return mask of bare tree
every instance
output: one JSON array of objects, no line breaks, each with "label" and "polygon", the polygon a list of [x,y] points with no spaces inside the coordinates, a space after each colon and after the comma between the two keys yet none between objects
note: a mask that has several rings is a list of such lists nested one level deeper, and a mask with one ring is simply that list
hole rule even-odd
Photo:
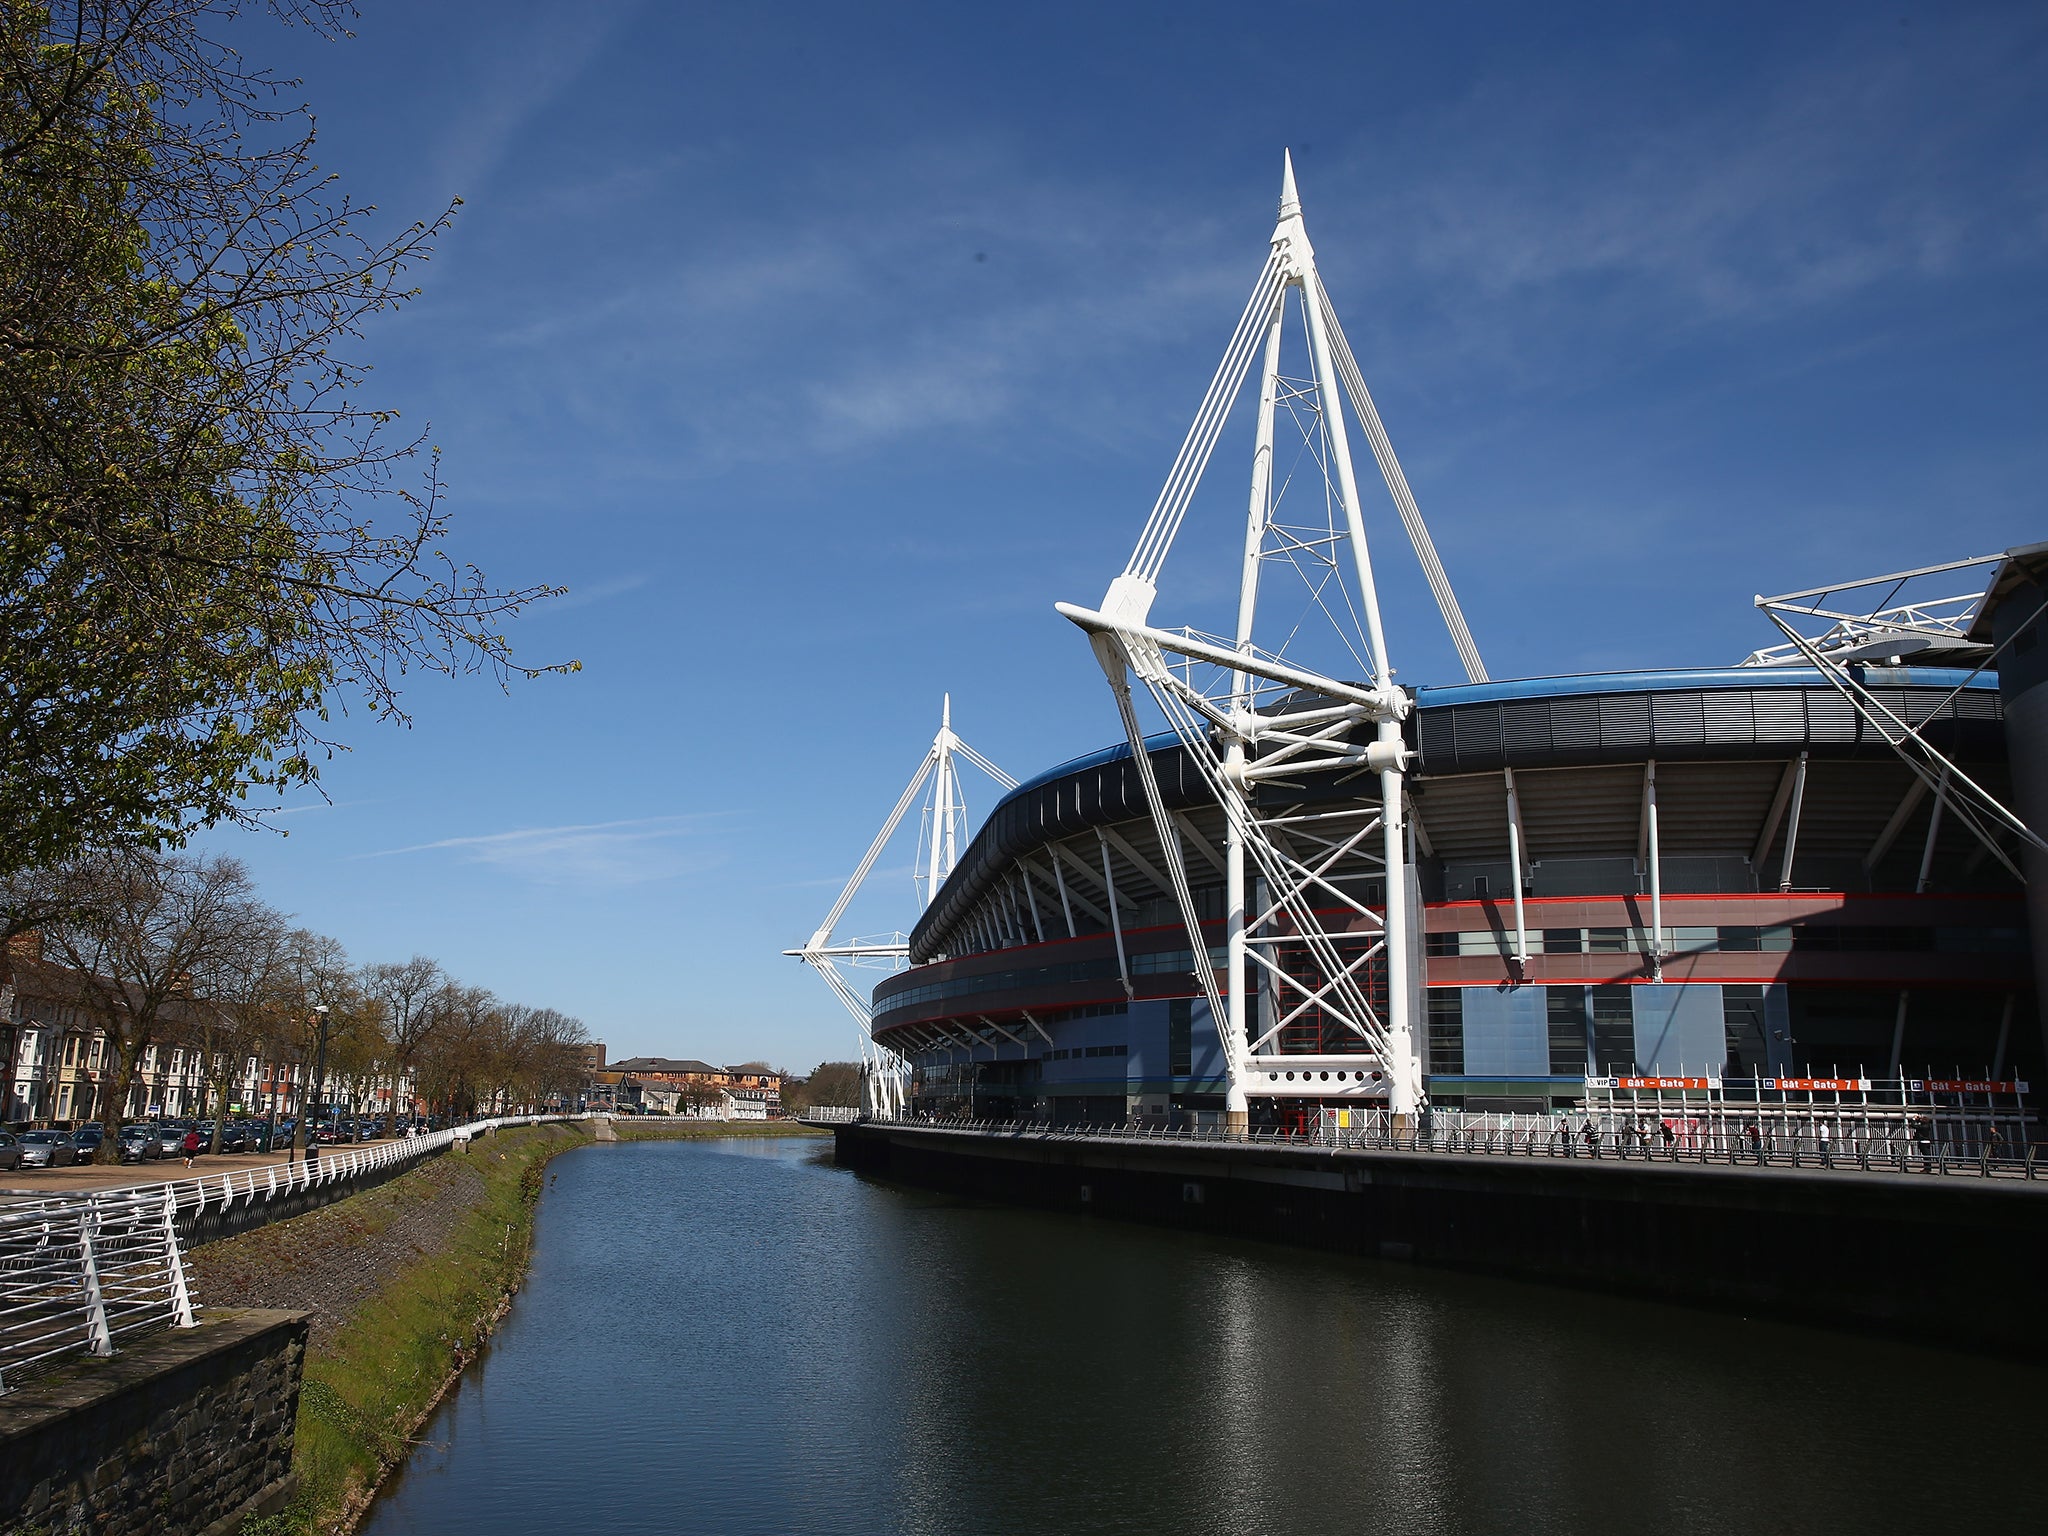
[{"label": "bare tree", "polygon": [[231,857],[194,858],[135,849],[80,858],[48,876],[65,914],[43,928],[46,942],[70,969],[78,998],[114,1044],[114,1080],[100,1107],[105,1134],[99,1158],[118,1157],[118,1127],[145,1053],[173,1024],[190,1018],[195,979],[219,970],[259,941],[274,915],[255,897],[246,869]]},{"label": "bare tree", "polygon": [[381,1005],[381,1028],[388,1048],[395,1095],[397,1084],[416,1074],[420,1053],[449,1012],[436,1001],[449,980],[437,963],[427,957],[415,954],[408,962],[369,964],[358,974],[361,989]]},{"label": "bare tree", "polygon": [[498,999],[486,989],[449,982],[436,993],[429,1004],[441,1014],[422,1062],[422,1080],[428,1099],[453,1117],[472,1115],[480,1102],[486,1101],[499,1083],[502,1036],[505,1022]]}]

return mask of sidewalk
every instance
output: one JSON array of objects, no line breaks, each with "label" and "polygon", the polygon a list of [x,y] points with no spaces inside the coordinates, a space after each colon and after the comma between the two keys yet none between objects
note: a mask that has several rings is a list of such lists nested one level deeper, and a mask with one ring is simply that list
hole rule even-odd
[{"label": "sidewalk", "polygon": [[[53,1169],[0,1170],[0,1199],[9,1196],[44,1197],[143,1186],[235,1172],[285,1166],[291,1154],[280,1152],[201,1154],[188,1169],[182,1155],[139,1164],[82,1164]],[[320,1156],[324,1158],[356,1148],[387,1145],[393,1138],[382,1138],[378,1141],[322,1147]]]}]

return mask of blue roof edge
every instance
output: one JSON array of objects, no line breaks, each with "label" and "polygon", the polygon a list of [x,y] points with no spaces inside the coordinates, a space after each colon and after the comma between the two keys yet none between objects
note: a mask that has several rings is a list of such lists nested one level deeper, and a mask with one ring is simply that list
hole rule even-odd
[{"label": "blue roof edge", "polygon": [[[1728,667],[1577,674],[1482,683],[1422,686],[1415,691],[1418,707],[1437,707],[1518,699],[1624,692],[1650,692],[1692,688],[1746,688],[1776,686],[1832,686],[1817,667]],[[1870,686],[1907,686],[1997,689],[1997,673],[1985,670],[1974,673],[1961,668],[1854,668],[1859,680]]]}]

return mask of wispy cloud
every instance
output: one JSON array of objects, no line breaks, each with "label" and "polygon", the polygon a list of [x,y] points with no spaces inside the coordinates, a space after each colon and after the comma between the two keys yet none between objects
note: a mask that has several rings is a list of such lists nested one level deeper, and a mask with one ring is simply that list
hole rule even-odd
[{"label": "wispy cloud", "polygon": [[[898,866],[877,868],[870,871],[866,889],[879,889],[891,882],[900,881],[907,882],[921,872],[908,864]],[[775,883],[767,889],[784,890],[819,888],[843,888],[851,871],[833,876],[823,876]]]},{"label": "wispy cloud", "polygon": [[[2017,12],[1957,22],[1931,47],[1870,33],[1765,59],[1729,90],[1705,91],[1688,61],[1651,50],[1613,66],[1637,86],[1576,90],[1554,77],[1515,70],[1478,79],[1465,94],[1418,114],[1405,136],[1414,151],[1401,168],[1389,168],[1379,147],[1328,164],[1329,179],[1365,193],[1317,210],[1331,250],[1361,252],[1366,293],[1393,290],[1422,298],[1437,347],[1452,335],[1460,366],[1476,353],[1542,370],[1542,361],[1513,355],[1554,311],[1581,333],[1653,323],[1690,334],[1731,324],[1771,323],[1895,284],[1940,280],[2037,261],[2048,247],[2048,161],[2037,132],[2038,26]],[[1420,315],[1388,323],[1413,331]],[[1325,167],[1303,187],[1311,200]]]},{"label": "wispy cloud", "polygon": [[334,801],[320,800],[273,808],[262,813],[266,818],[273,818],[333,811],[382,803],[377,799],[361,798]]},{"label": "wispy cloud", "polygon": [[540,883],[594,886],[621,886],[669,878],[710,868],[724,861],[724,852],[714,849],[683,850],[678,845],[697,834],[708,817],[672,815],[594,823],[519,829],[496,833],[446,838],[356,855],[359,860],[438,852],[452,853],[466,862],[486,865]]},{"label": "wispy cloud", "polygon": [[456,195],[471,197],[481,190],[510,151],[522,127],[584,72],[616,33],[641,10],[640,0],[585,0],[579,6],[542,11],[535,26],[484,29],[481,78],[472,82],[467,95],[471,108],[455,120],[435,155],[441,178]]},{"label": "wispy cloud", "polygon": [[652,578],[652,574],[644,572],[581,585],[570,582],[566,594],[535,605],[529,617],[541,618],[605,602],[645,586]]},{"label": "wispy cloud", "polygon": [[[1126,377],[1199,315],[1209,318],[1240,303],[1259,262],[1256,242],[1220,246],[1214,219],[1120,184],[1048,181],[1020,154],[954,146],[819,162],[769,197],[722,210],[684,243],[665,238],[614,244],[578,282],[564,288],[542,271],[505,275],[550,284],[544,302],[508,302],[493,289],[491,314],[451,304],[431,322],[490,338],[464,365],[487,368],[523,446],[566,432],[603,443],[608,481],[700,479],[792,456],[838,457],[972,429],[999,442],[1051,417],[1084,441],[1115,441]],[[619,185],[629,203],[689,207],[711,195],[746,149],[735,145],[718,154],[670,158]],[[514,212],[507,245],[530,250],[555,213],[538,202]],[[517,469],[499,493],[553,495],[551,475]]]}]

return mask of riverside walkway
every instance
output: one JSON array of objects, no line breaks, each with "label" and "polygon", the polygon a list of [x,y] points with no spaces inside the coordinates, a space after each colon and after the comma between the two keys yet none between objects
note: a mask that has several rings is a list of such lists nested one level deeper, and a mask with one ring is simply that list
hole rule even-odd
[{"label": "riverside walkway", "polygon": [[1220,1128],[1095,1125],[1053,1126],[1042,1122],[954,1118],[885,1120],[870,1118],[857,1123],[876,1129],[957,1132],[1012,1141],[1123,1144],[1332,1152],[1422,1154],[1461,1159],[1487,1158],[1548,1160],[1566,1164],[1644,1165],[1892,1177],[1970,1177],[2021,1183],[2048,1190],[2036,1144],[1996,1151],[1980,1144],[1964,1150],[1944,1141],[1769,1135],[1750,1143],[1741,1136],[1683,1137],[1665,1145],[1653,1131],[1635,1135],[1612,1127],[1595,1130],[1591,1139],[1562,1120],[1546,1127],[1455,1125],[1411,1129],[1380,1125],[1358,1129],[1329,1126],[1306,1130],[1262,1128],[1235,1133]]}]

